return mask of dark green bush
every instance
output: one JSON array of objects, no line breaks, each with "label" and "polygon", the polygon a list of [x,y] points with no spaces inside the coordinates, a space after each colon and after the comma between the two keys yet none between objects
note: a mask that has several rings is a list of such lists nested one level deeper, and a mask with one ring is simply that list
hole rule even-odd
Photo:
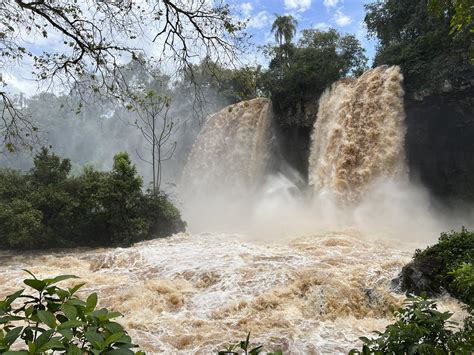
[{"label": "dark green bush", "polygon": [[453,278],[450,284],[451,289],[453,289],[460,299],[464,300],[471,309],[474,309],[474,269],[473,264],[469,263],[465,263],[456,269],[447,274]]},{"label": "dark green bush", "polygon": [[[438,243],[423,250],[417,250],[411,264],[426,274],[426,278],[430,280],[428,286],[432,289],[439,289],[444,288],[454,296],[474,307],[473,299],[474,289],[472,264],[474,264],[474,233],[462,228],[460,232],[442,233]],[[410,290],[410,284],[405,267],[402,273],[402,287]],[[471,282],[465,282],[470,278]],[[464,286],[459,286],[461,282]]]},{"label": "dark green bush", "polygon": [[[67,279],[78,278],[72,275],[64,275],[42,280],[27,271],[33,278],[23,280],[26,285],[36,293],[24,293],[24,288],[8,296],[4,300],[0,300],[0,353],[5,355],[22,354],[43,354],[55,352],[66,353],[71,355],[92,354],[145,354],[141,351],[135,352],[130,350],[136,346],[121,325],[113,320],[123,315],[103,308],[97,309],[97,294],[91,293],[84,302],[74,294],[85,284],[78,284],[72,288],[64,289],[57,287],[57,283]],[[23,342],[23,348],[19,350],[16,345]],[[10,349],[15,343],[15,350]]]},{"label": "dark green bush", "polygon": [[47,149],[43,149],[34,159],[34,166],[29,173],[22,175],[18,172],[6,170],[0,172],[0,248],[35,248],[89,246],[126,246],[141,240],[167,236],[185,229],[185,224],[181,219],[179,211],[174,207],[165,195],[142,191],[142,181],[126,153],[120,153],[115,156],[112,172],[101,172],[89,167],[78,177],[69,176],[71,165],[69,161],[50,153]]},{"label": "dark green bush", "polygon": [[369,36],[377,38],[379,42],[373,64],[375,66],[384,64],[391,65],[400,65],[405,78],[404,83],[408,94],[421,93],[427,94],[443,92],[446,81],[458,88],[465,86],[469,81],[474,72],[474,68],[471,64],[471,58],[472,38],[468,28],[459,31],[455,35],[451,33],[451,19],[455,13],[454,8],[456,1],[442,1],[447,8],[437,16],[429,13],[428,0],[375,0],[365,5],[366,11],[365,22],[367,26]]},{"label": "dark green bush", "polygon": [[349,354],[424,354],[428,355],[435,354],[471,354],[474,350],[474,345],[473,318],[472,314],[466,318],[464,328],[457,330],[449,326],[451,313],[438,311],[435,302],[429,300],[425,297],[413,297],[406,300],[404,306],[395,313],[396,322],[387,326],[384,332],[375,332],[378,336],[375,338],[360,337],[363,343],[362,350],[352,349]]}]

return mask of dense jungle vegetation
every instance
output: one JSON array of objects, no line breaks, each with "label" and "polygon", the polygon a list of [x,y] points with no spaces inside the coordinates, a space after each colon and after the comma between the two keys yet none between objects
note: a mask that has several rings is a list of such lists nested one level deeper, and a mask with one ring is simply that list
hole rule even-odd
[{"label": "dense jungle vegetation", "polygon": [[170,235],[183,230],[185,226],[178,211],[163,193],[142,192],[142,180],[126,153],[115,154],[112,171],[108,172],[98,171],[90,167],[85,167],[82,173],[76,176],[70,176],[71,164],[70,160],[61,158],[44,148],[35,156],[33,168],[27,173],[6,169],[0,170],[0,248],[33,249],[84,246],[127,246],[137,241]]}]

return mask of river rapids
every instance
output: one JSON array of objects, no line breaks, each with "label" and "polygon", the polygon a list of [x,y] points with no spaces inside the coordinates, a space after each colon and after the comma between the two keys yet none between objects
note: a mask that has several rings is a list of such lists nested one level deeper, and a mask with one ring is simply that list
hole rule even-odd
[{"label": "river rapids", "polygon": [[[82,297],[91,292],[98,292],[100,306],[109,307],[125,314],[120,321],[129,331],[133,339],[148,353],[195,353],[206,354],[221,349],[227,343],[244,339],[249,330],[254,342],[267,344],[267,348],[280,348],[291,354],[324,354],[347,353],[351,348],[360,345],[358,337],[383,328],[391,321],[391,309],[401,304],[403,296],[390,291],[390,282],[412,255],[414,245],[365,236],[354,230],[346,229],[269,243],[259,243],[241,235],[211,234],[179,234],[170,238],[144,242],[125,249],[73,250],[39,253],[0,253],[0,298],[22,287],[21,281],[28,275],[21,269],[28,269],[41,278],[62,274],[75,274],[87,283],[82,292]],[[459,310],[458,302],[446,297],[440,301],[442,309]],[[75,284],[78,280],[62,282],[64,286]]]}]

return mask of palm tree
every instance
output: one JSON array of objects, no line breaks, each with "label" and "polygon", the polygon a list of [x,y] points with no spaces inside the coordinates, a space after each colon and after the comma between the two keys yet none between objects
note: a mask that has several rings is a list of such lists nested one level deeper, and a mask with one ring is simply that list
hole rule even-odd
[{"label": "palm tree", "polygon": [[271,33],[274,33],[276,42],[281,46],[284,44],[289,44],[292,40],[295,34],[296,34],[297,20],[290,15],[280,16],[275,14],[276,17],[272,25]]},{"label": "palm tree", "polygon": [[280,65],[280,79],[284,78],[283,77],[283,67],[289,65],[289,50],[291,42],[295,34],[296,34],[297,20],[290,15],[280,16],[275,13],[275,19],[272,25],[271,32],[275,34],[275,39],[279,46],[278,54]]}]

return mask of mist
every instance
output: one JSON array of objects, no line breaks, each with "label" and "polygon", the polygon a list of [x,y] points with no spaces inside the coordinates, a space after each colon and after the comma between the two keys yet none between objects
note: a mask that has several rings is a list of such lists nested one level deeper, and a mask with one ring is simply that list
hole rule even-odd
[{"label": "mist", "polygon": [[330,230],[356,229],[366,236],[425,246],[436,241],[441,232],[473,226],[473,207],[440,204],[424,186],[409,179],[404,145],[406,130],[404,119],[402,76],[398,67],[379,67],[366,73],[356,80],[345,80],[334,84],[320,97],[318,116],[313,130],[308,177],[303,176],[284,161],[275,162],[274,150],[270,146],[275,143],[272,128],[265,122],[275,122],[268,102],[257,99],[229,107],[210,117],[200,134],[190,155],[180,191],[182,212],[191,233],[210,232],[231,232],[249,235],[255,240],[276,242]]}]

